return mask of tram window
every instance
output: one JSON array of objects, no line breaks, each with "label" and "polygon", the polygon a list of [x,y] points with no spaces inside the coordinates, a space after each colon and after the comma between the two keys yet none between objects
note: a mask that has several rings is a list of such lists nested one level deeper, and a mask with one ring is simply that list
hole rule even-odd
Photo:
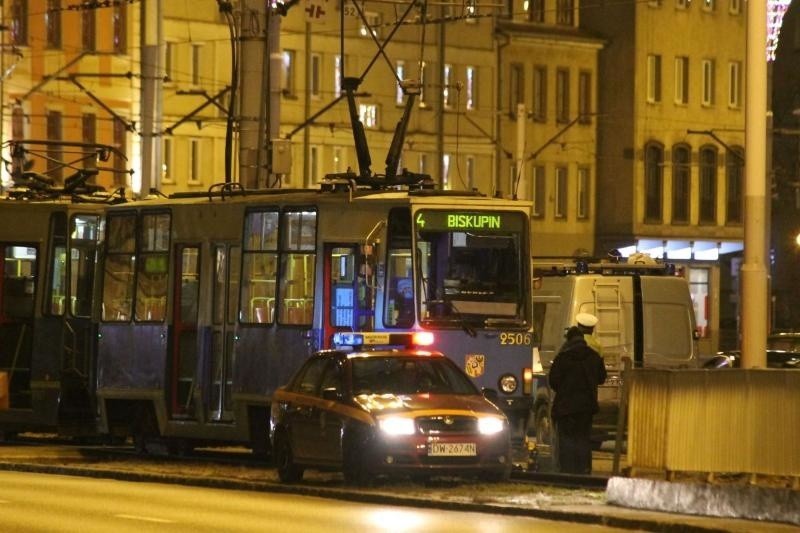
[{"label": "tram window", "polygon": [[227,252],[226,247],[222,245],[215,246],[214,261],[214,278],[212,308],[213,310],[212,316],[213,324],[220,325],[224,322],[226,296],[225,295],[225,290],[227,282]]},{"label": "tram window", "polygon": [[94,279],[94,267],[97,244],[97,240],[99,233],[99,217],[91,215],[79,215],[72,218],[70,236],[70,302],[69,306],[70,312],[73,316],[87,317],[91,315],[91,310]]},{"label": "tram window", "polygon": [[246,217],[244,243],[241,299],[239,312],[240,320],[244,323],[270,323],[274,322],[278,257],[277,253],[278,235],[278,211],[249,212]]},{"label": "tram window", "polygon": [[6,246],[4,252],[4,267],[2,285],[2,294],[0,298],[2,302],[2,315],[9,318],[29,318],[33,316],[35,293],[35,281],[37,249],[33,247],[19,246]]},{"label": "tram window", "polygon": [[279,299],[280,305],[278,320],[283,324],[311,324],[313,313],[316,249],[316,212],[311,210],[283,212],[281,223],[282,240],[281,249],[281,274]]},{"label": "tram window", "polygon": [[127,321],[131,319],[132,313],[134,273],[134,260],[136,219],[135,214],[109,216],[107,223],[108,232],[107,251],[104,269],[102,310],[101,314],[103,321]]},{"label": "tram window", "polygon": [[387,296],[385,300],[384,325],[388,327],[410,327],[414,321],[413,275],[411,245],[411,216],[409,208],[397,208],[390,211],[388,221],[388,241],[389,245],[387,261],[386,277]]},{"label": "tram window", "polygon": [[169,250],[170,215],[162,213],[156,214],[143,214],[142,218],[139,253],[137,259],[136,314],[136,321],[162,321],[166,318]]},{"label": "tram window", "polygon": [[67,231],[66,213],[59,212],[52,215],[50,226],[50,268],[48,280],[47,293],[45,300],[45,314],[56,315],[60,316],[64,315],[67,304]]}]

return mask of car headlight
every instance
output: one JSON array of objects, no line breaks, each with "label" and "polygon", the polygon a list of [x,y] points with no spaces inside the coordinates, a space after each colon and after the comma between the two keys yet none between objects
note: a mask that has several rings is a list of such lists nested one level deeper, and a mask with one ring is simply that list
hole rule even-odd
[{"label": "car headlight", "polygon": [[416,429],[414,419],[401,417],[387,417],[379,420],[379,426],[381,430],[389,436],[414,435]]},{"label": "car headlight", "polygon": [[510,374],[506,374],[500,377],[498,384],[501,391],[506,394],[511,394],[516,391],[518,384],[518,380],[514,375]]},{"label": "car headlight", "polygon": [[504,429],[504,422],[502,419],[494,417],[485,417],[478,419],[478,429],[481,434],[486,435],[491,435],[496,434],[500,432]]}]

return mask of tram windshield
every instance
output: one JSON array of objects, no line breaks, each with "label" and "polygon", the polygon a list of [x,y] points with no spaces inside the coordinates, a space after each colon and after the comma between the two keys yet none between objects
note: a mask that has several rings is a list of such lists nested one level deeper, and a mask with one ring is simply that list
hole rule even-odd
[{"label": "tram windshield", "polygon": [[443,211],[422,210],[415,215],[416,243],[415,265],[419,282],[416,288],[421,322],[427,326],[468,327],[500,325],[507,326],[526,324],[525,301],[528,291],[524,282],[526,278],[523,260],[527,257],[524,214],[511,212]]}]

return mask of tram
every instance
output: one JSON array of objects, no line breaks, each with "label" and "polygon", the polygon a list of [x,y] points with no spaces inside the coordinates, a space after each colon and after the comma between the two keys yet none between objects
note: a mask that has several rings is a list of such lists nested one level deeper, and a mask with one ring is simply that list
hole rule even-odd
[{"label": "tram", "polygon": [[228,183],[202,194],[178,194],[166,199],[132,202],[107,208],[106,235],[97,275],[101,287],[97,303],[97,398],[103,431],[118,436],[132,435],[140,450],[159,440],[172,449],[218,443],[238,443],[262,452],[267,446],[269,408],[273,392],[286,381],[313,350],[330,347],[335,333],[432,331],[435,346],[468,371],[479,386],[497,390],[497,400],[517,426],[520,439],[532,405],[530,254],[530,205],[525,202],[486,197],[475,193],[432,190],[423,181],[385,187],[333,178],[317,190],[242,190]]},{"label": "tram", "polygon": [[[39,147],[45,150],[53,145],[51,141],[31,141],[6,142],[14,161],[12,172],[13,183],[0,197],[0,438],[27,431],[44,431],[73,436],[96,436],[98,431],[94,392],[94,328],[92,322],[96,252],[102,230],[103,211],[108,203],[122,201],[119,192],[109,193],[88,182],[100,171],[96,168],[77,168],[74,161],[68,165],[76,171],[58,186],[50,177],[27,170]],[[78,151],[78,163],[87,158],[104,161],[113,153],[122,156],[114,147],[96,144],[62,142],[59,149]]]}]

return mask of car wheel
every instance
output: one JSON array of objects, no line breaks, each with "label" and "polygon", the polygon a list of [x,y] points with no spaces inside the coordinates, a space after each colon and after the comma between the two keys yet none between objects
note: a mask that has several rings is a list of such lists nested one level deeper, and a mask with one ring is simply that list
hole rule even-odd
[{"label": "car wheel", "polygon": [[350,485],[361,486],[365,486],[370,484],[372,480],[372,473],[369,465],[370,461],[370,457],[367,436],[360,430],[350,434],[345,440],[343,444],[343,455],[342,466],[345,482]]},{"label": "car wheel", "polygon": [[295,464],[288,436],[285,432],[281,431],[276,436],[274,446],[274,455],[278,476],[281,482],[288,483],[293,483],[301,480],[304,472],[303,468]]}]

